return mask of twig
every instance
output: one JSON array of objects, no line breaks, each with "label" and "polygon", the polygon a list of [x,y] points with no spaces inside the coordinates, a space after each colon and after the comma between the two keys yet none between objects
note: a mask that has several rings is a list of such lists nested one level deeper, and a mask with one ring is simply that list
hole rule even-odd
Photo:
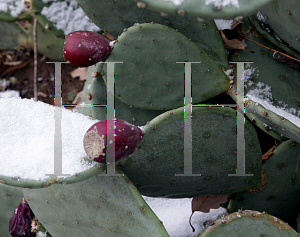
[{"label": "twig", "polygon": [[37,20],[38,19],[34,18],[33,31],[33,35],[34,51],[34,73],[33,77],[34,83],[34,100],[37,101]]},{"label": "twig", "polygon": [[300,62],[300,60],[296,58],[292,57],[288,55],[278,51],[270,48],[258,43],[258,42],[255,41],[245,37],[245,39],[257,44],[272,51],[276,52],[287,57],[299,62]]}]

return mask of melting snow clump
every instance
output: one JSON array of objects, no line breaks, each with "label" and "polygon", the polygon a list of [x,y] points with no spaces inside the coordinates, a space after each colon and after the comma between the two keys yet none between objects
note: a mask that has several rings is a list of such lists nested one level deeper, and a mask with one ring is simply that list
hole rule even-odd
[{"label": "melting snow clump", "polygon": [[4,1],[0,1],[0,12],[9,12],[9,13],[12,17],[16,17],[25,9],[24,6],[24,0],[2,0]]},{"label": "melting snow clump", "polygon": [[218,30],[222,30],[227,29],[231,30],[232,25],[234,21],[233,19],[229,20],[221,19],[214,19],[215,22],[217,26]]},{"label": "melting snow clump", "polygon": [[248,91],[246,95],[245,96],[251,100],[262,105],[265,108],[271,111],[280,116],[282,116],[297,126],[300,127],[300,111],[295,108],[288,108],[288,105],[282,101],[276,101],[278,102],[280,106],[274,106],[273,103],[273,97],[271,91],[271,86],[268,85],[262,82],[257,82],[255,85],[251,78],[254,75],[259,76],[259,71],[258,66],[254,68],[250,66],[252,64],[246,64],[245,72],[244,76],[245,80],[245,87]]},{"label": "melting snow clump", "polygon": [[174,3],[174,5],[178,5],[177,6],[182,4],[185,0],[162,0],[165,1],[169,1]]},{"label": "melting snow clump", "polygon": [[1,98],[0,101],[0,135],[1,150],[0,155],[1,164],[0,175],[3,175],[12,177],[16,176],[21,178],[37,180],[44,180],[50,177],[45,174],[54,174],[54,142],[55,126],[54,109],[62,109],[61,129],[62,141],[62,170],[63,174],[69,174],[73,175],[86,170],[98,164],[93,161],[90,164],[83,159],[87,157],[83,147],[83,138],[87,130],[97,121],[89,118],[88,116],[62,108],[55,107],[39,101],[17,98]]},{"label": "melting snow clump", "polygon": [[55,0],[42,0],[46,3],[51,3],[50,7],[44,7],[41,12],[49,21],[51,21],[56,28],[62,30],[66,35],[74,31],[80,30],[89,31],[93,31],[95,32],[100,30],[100,28],[90,21],[81,8],[77,5],[75,0],[67,0],[62,2]]},{"label": "melting snow clump", "polygon": [[235,7],[238,8],[239,8],[239,0],[205,0],[205,4],[207,5],[212,4],[215,6],[224,6],[222,7],[228,6],[230,5]]}]

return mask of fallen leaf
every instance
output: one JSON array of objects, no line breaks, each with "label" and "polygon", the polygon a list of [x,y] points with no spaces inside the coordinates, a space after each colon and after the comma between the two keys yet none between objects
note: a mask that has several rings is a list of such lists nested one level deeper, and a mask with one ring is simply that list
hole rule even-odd
[{"label": "fallen leaf", "polygon": [[47,98],[48,96],[48,95],[42,92],[38,92],[37,94],[38,96],[42,96],[43,98]]},{"label": "fallen leaf", "polygon": [[245,50],[245,47],[243,43],[237,39],[230,39],[230,40],[226,38],[226,37],[222,30],[220,30],[221,36],[225,44],[228,48],[235,49]]},{"label": "fallen leaf", "polygon": [[262,160],[266,160],[270,157],[269,156],[273,154],[273,152],[274,148],[278,145],[274,145],[271,149],[269,149],[266,153],[262,155]]},{"label": "fallen leaf", "polygon": [[211,210],[209,209],[217,209],[221,206],[219,204],[228,202],[227,201],[227,198],[232,194],[226,194],[222,195],[213,195],[205,196],[193,197],[191,205],[192,213],[189,220],[190,225],[192,228],[194,233],[195,230],[193,226],[191,224],[191,218],[195,211],[200,211],[206,213],[207,213]]},{"label": "fallen leaf", "polygon": [[87,75],[88,67],[80,67],[82,68],[78,68],[72,71],[70,74],[72,77],[73,78],[80,77],[78,78],[82,81],[85,81],[87,79]]}]

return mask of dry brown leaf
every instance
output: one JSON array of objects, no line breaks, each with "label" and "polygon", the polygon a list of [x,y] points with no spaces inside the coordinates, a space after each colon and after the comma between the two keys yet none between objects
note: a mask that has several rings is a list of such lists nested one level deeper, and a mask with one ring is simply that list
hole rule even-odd
[{"label": "dry brown leaf", "polygon": [[235,28],[242,23],[239,22],[234,20],[234,21],[231,26],[231,30],[235,29]]},{"label": "dry brown leaf", "polygon": [[262,155],[262,160],[266,160],[270,157],[269,156],[273,154],[273,151],[277,145],[275,145],[270,149],[266,152],[266,153]]},{"label": "dry brown leaf", "polygon": [[225,44],[228,48],[235,49],[245,50],[245,47],[243,43],[237,39],[230,39],[232,40],[227,39],[225,35],[222,30],[220,30],[221,36]]},{"label": "dry brown leaf", "polygon": [[70,74],[72,77],[73,78],[80,77],[78,78],[82,81],[85,81],[87,79],[87,75],[88,67],[80,67],[82,68],[78,68],[72,71]]},{"label": "dry brown leaf", "polygon": [[207,213],[211,210],[209,209],[217,209],[221,206],[219,204],[228,202],[227,201],[227,198],[232,194],[226,194],[222,195],[214,195],[204,196],[194,197],[192,200],[191,206],[192,210],[192,214],[191,214],[189,222],[190,222],[190,226],[192,227],[194,233],[195,230],[191,224],[191,218],[195,211],[200,211],[206,213]]},{"label": "dry brown leaf", "polygon": [[42,96],[43,98],[47,98],[48,96],[48,95],[42,92],[38,92],[37,94],[38,96]]}]

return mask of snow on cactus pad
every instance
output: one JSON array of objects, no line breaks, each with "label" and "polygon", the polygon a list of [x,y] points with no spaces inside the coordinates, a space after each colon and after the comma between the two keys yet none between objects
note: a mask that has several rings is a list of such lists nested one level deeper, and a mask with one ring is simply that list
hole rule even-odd
[{"label": "snow on cactus pad", "polygon": [[245,126],[245,170],[246,174],[254,174],[254,176],[227,176],[236,173],[237,157],[236,111],[230,108],[202,107],[192,107],[192,164],[193,174],[201,174],[201,176],[175,176],[175,174],[183,174],[184,170],[184,108],[175,109],[164,113],[155,118],[148,124],[144,126],[144,136],[137,149],[133,154],[119,162],[120,167],[128,176],[136,186],[142,195],[153,197],[180,198],[187,198],[204,195],[215,195],[227,193],[238,192],[238,190],[246,190],[252,187],[259,185],[260,179],[261,163],[261,150],[256,132],[252,125],[246,119]]},{"label": "snow on cactus pad", "polygon": [[[191,41],[182,34],[171,28],[158,24],[145,23],[130,27],[120,35],[111,53],[106,60],[106,62],[124,62],[115,66],[115,93],[121,101],[136,108],[154,110],[165,110],[177,108],[183,105],[184,97],[184,66],[183,62],[201,62],[192,64],[192,88],[193,102],[196,103],[209,99],[226,91],[230,85],[228,77],[206,53],[195,43]],[[106,82],[107,66],[105,63],[103,67],[104,79]]]},{"label": "snow on cactus pad", "polygon": [[[245,87],[245,97],[250,100],[245,104],[246,109],[271,128],[287,137],[291,138],[299,142],[300,140],[300,102],[299,98],[300,84],[300,72],[284,64],[279,62],[273,58],[274,52],[247,40],[247,45],[246,49],[256,52],[252,53],[241,50],[235,51],[230,58],[231,61],[254,62],[250,64],[245,63],[245,75],[244,79]],[[272,49],[282,52],[282,49],[279,48],[257,32],[248,36],[248,38]]]},{"label": "snow on cactus pad", "polygon": [[167,237],[169,236],[163,225],[145,201],[132,183],[123,172],[116,168],[116,174],[121,176],[95,176],[81,182],[67,185],[55,184],[48,188],[44,189],[23,189],[24,195],[30,206],[37,218],[49,232],[53,236],[61,237],[70,236],[154,236]]},{"label": "snow on cactus pad", "polygon": [[262,7],[274,0],[141,0],[135,0],[139,7],[161,12],[172,15],[178,15],[178,17],[185,15],[204,18],[207,19],[215,19],[219,18],[229,19],[243,16],[247,16],[254,13]]},{"label": "snow on cactus pad", "polygon": [[50,177],[45,174],[54,174],[54,145],[55,125],[54,110],[60,108],[49,105],[39,101],[17,98],[0,98],[0,118],[1,122],[0,127],[0,139],[1,149],[0,158],[1,162],[0,177],[1,182],[9,185],[23,187],[36,188],[45,187],[57,182],[77,182],[103,171],[104,167],[102,165],[92,161],[87,157],[82,144],[82,140],[87,129],[94,124],[98,120],[93,120],[88,117],[78,113],[62,108],[61,132],[62,136],[62,173],[73,175],[70,177]]}]

